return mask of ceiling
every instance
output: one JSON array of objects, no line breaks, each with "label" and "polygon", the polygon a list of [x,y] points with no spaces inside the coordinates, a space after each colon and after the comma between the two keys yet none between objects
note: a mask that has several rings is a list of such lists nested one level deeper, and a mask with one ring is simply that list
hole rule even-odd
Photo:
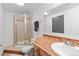
[{"label": "ceiling", "polygon": [[40,8],[43,6],[44,8],[44,6],[47,7],[45,6],[50,5],[54,6],[55,3],[24,3],[24,6],[20,6],[15,3],[2,3],[3,9],[10,12],[21,13],[25,13],[26,11],[26,13],[30,12],[31,13]]},{"label": "ceiling", "polygon": [[2,3],[3,9],[3,10],[11,12],[24,14],[25,13],[31,13],[32,14],[37,13],[35,14],[40,13],[48,12],[49,14],[53,14],[61,11],[66,10],[75,6],[79,5],[79,3],[62,3],[64,4],[58,3],[24,3],[24,6],[19,6],[18,4],[14,3]]},{"label": "ceiling", "polygon": [[53,14],[63,11],[67,10],[71,8],[79,6],[79,3],[66,3],[62,4],[54,8],[47,11],[49,14],[47,15],[51,14],[49,15]]}]

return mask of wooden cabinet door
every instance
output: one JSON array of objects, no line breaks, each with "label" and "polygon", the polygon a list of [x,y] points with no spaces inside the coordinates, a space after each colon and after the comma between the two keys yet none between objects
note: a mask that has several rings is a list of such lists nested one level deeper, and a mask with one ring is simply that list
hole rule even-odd
[{"label": "wooden cabinet door", "polygon": [[41,49],[39,49],[41,56],[50,56],[50,55]]},{"label": "wooden cabinet door", "polygon": [[35,47],[35,55],[38,56],[50,56],[50,55],[41,49],[37,47]]}]

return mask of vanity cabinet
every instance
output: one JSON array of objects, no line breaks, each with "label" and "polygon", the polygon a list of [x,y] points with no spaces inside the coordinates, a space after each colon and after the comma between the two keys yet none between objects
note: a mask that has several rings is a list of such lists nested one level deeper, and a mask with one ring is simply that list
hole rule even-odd
[{"label": "vanity cabinet", "polygon": [[56,37],[46,36],[42,36],[44,37],[37,38],[33,43],[35,47],[34,48],[34,55],[39,56],[57,56],[59,55],[55,53],[51,48],[51,44],[55,43],[56,42],[60,42],[60,40]]}]

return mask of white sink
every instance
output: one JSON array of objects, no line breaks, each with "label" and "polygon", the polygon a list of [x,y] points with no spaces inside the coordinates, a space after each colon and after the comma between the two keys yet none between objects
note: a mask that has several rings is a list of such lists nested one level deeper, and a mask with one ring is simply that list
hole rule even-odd
[{"label": "white sink", "polygon": [[0,46],[0,55],[1,57],[4,51],[4,47],[2,46]]},{"label": "white sink", "polygon": [[67,46],[66,44],[62,43],[55,43],[51,45],[52,50],[56,52],[58,55],[65,56],[79,56],[79,47],[75,47]]}]

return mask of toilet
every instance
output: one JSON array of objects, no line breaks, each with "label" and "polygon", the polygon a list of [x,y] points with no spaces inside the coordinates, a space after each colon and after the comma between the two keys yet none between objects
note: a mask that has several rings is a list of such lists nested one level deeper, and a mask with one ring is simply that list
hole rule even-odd
[{"label": "toilet", "polygon": [[22,52],[23,52],[25,56],[31,56],[32,54],[33,45],[28,45],[22,48]]}]

